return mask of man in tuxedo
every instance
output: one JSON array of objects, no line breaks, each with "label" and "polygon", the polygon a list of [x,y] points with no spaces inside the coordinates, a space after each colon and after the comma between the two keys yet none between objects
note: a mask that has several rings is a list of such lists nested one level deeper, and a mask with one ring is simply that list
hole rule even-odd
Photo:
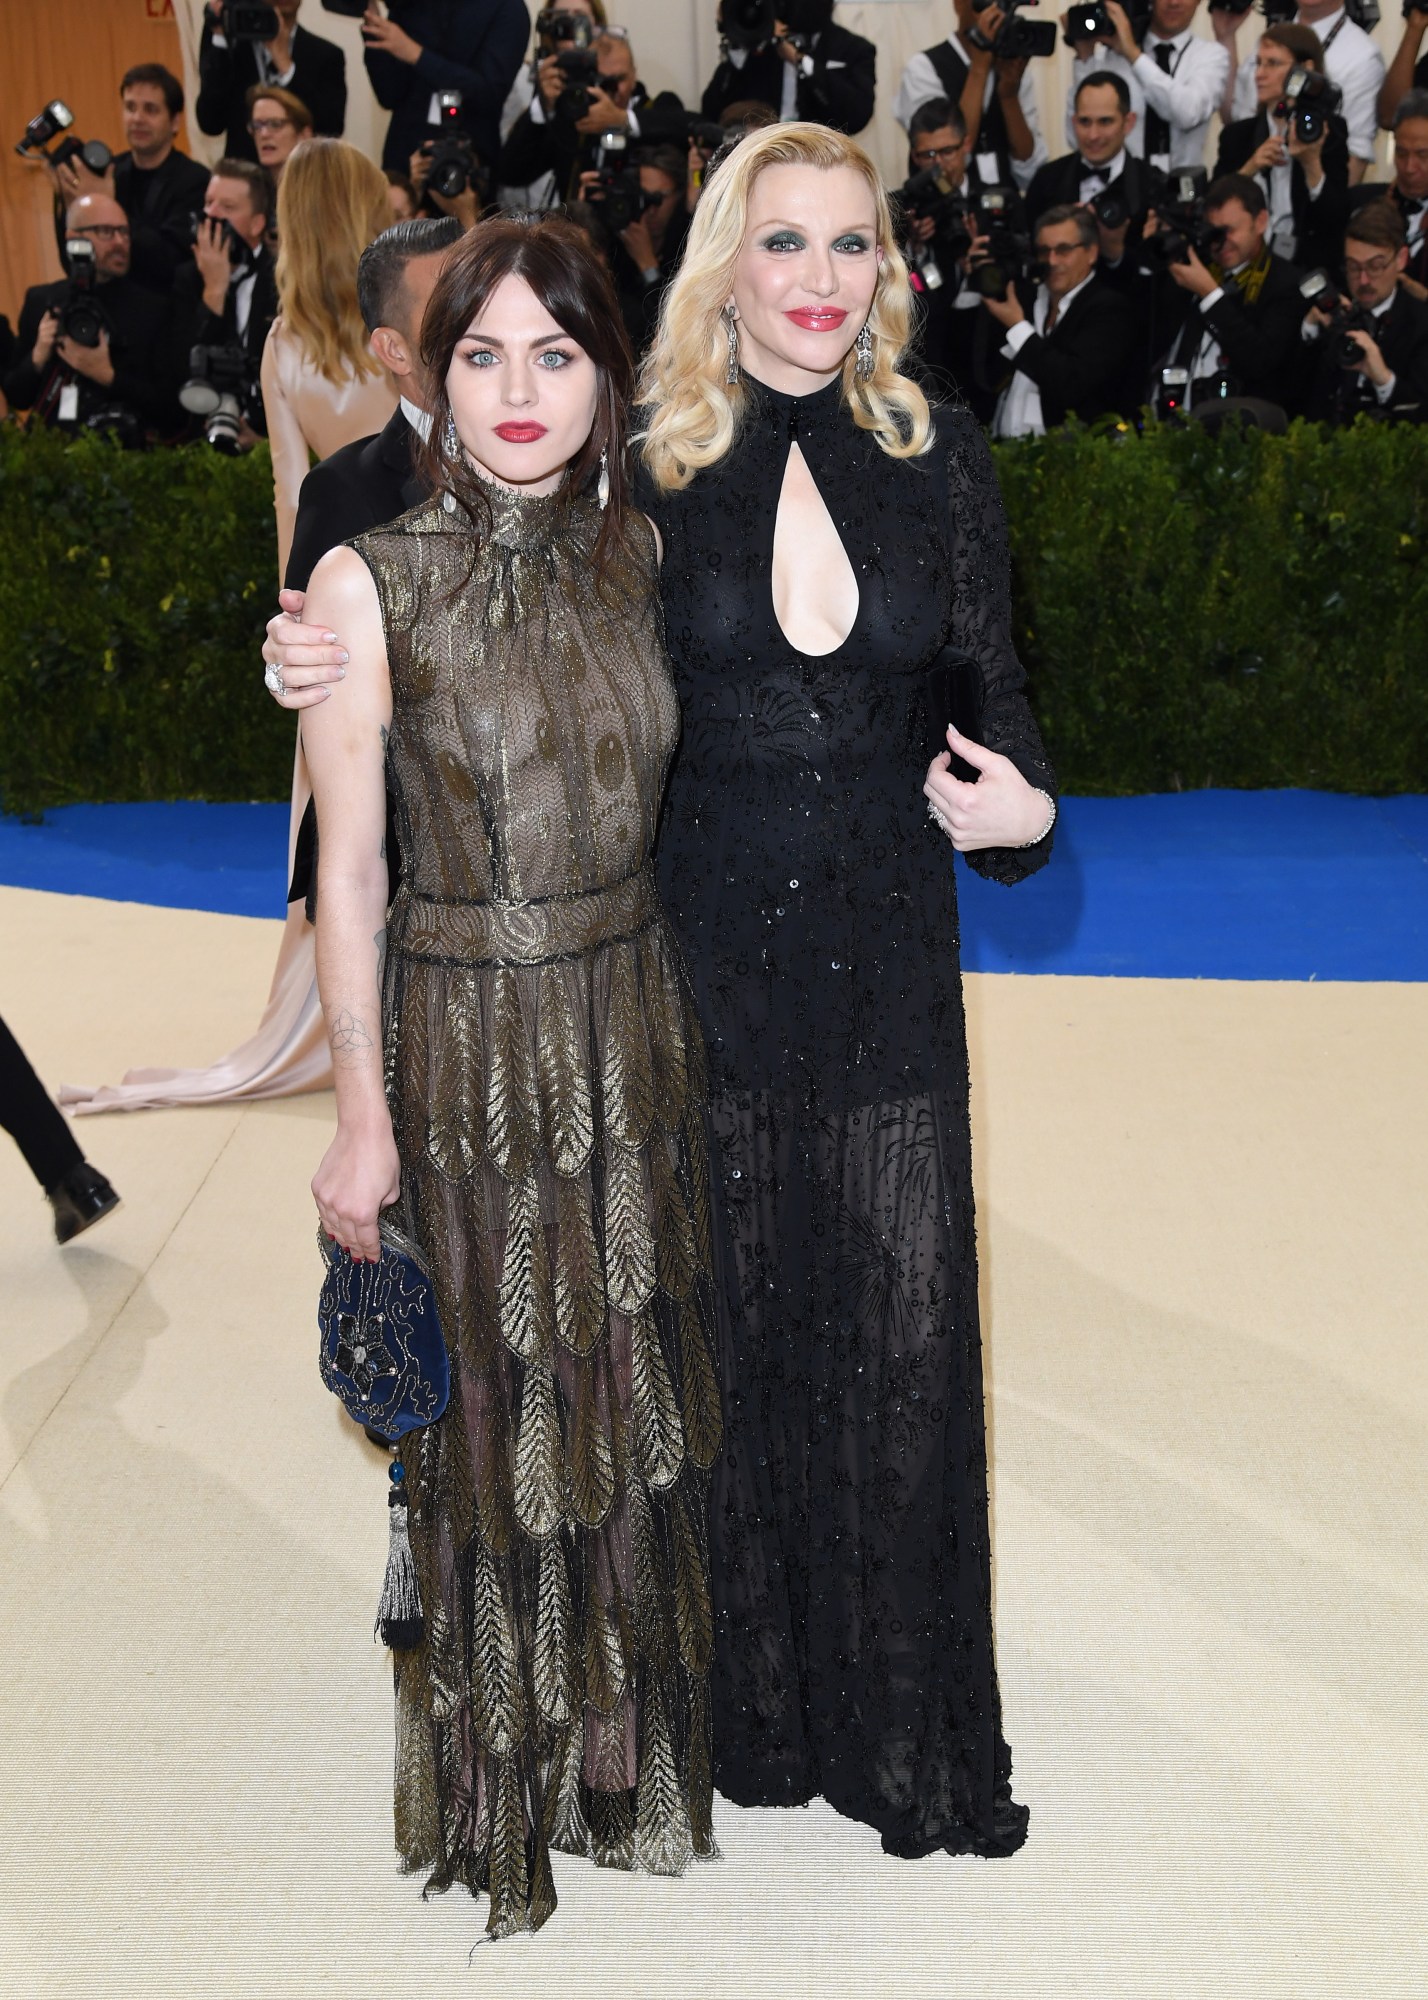
[{"label": "man in tuxedo", "polygon": [[1026,59],[995,58],[991,48],[1006,17],[998,6],[970,0],[952,0],[956,26],[947,39],[913,57],[905,67],[893,105],[893,116],[907,128],[918,106],[931,97],[944,96],[960,111],[968,135],[970,156],[981,185],[1013,185],[1025,191],[1047,154],[1040,130],[1035,88]]},{"label": "man in tuxedo", "polygon": [[[983,299],[988,322],[1003,329],[1002,357],[1012,372],[998,400],[992,433],[1000,439],[1042,434],[1074,415],[1087,423],[1107,414],[1131,414],[1136,404],[1135,361],[1138,337],[1135,312],[1121,292],[1096,276],[1099,245],[1094,219],[1085,207],[1065,205],[1044,212],[1035,230],[1036,254],[1044,279],[1035,286],[1010,287],[1004,299]],[[971,251],[974,262],[986,255],[982,238]]]},{"label": "man in tuxedo", "polygon": [[130,275],[135,282],[166,294],[187,257],[191,218],[201,208],[208,177],[207,169],[177,149],[176,137],[185,102],[181,82],[160,64],[140,64],[127,71],[121,82],[121,113],[128,149],[116,156],[106,175],[94,175],[78,158],[61,164],[52,174],[60,198],[56,217],[62,248],[63,208],[83,194],[102,194],[116,199],[126,212],[130,228]]},{"label": "man in tuxedo", "polygon": [[459,91],[462,97],[460,123],[480,161],[494,173],[500,150],[500,116],[524,60],[531,22],[523,0],[399,0],[384,16],[373,0],[362,22],[367,72],[379,104],[391,112],[381,163],[386,170],[407,174],[411,156],[432,133],[438,92]]},{"label": "man in tuxedo", "polygon": [[340,137],[344,130],[346,103],[345,55],[339,46],[307,31],[296,21],[303,0],[272,0],[279,23],[278,37],[267,43],[241,41],[231,46],[221,32],[223,0],[208,0],[204,15],[199,58],[200,90],[194,113],[201,131],[212,136],[225,132],[224,153],[229,157],[253,160],[258,157],[249,127],[249,92],[256,85],[276,86],[292,93],[308,108],[317,134]]},{"label": "man in tuxedo", "polygon": [[[1216,396],[1253,397],[1282,407],[1294,404],[1300,371],[1298,339],[1305,306],[1298,290],[1302,272],[1271,251],[1267,243],[1268,205],[1258,182],[1241,175],[1227,175],[1211,183],[1205,194],[1206,222],[1217,238],[1216,256],[1208,264],[1192,245],[1183,260],[1170,263],[1160,277],[1156,318],[1157,344],[1168,335],[1168,347],[1162,348],[1162,366],[1188,370],[1187,406]],[[1159,228],[1153,220],[1147,234]]]},{"label": "man in tuxedo", "polygon": [[1256,114],[1222,127],[1215,176],[1241,172],[1259,181],[1269,207],[1268,241],[1272,251],[1303,266],[1336,262],[1349,209],[1349,161],[1347,124],[1337,113],[1330,114],[1318,140],[1306,141],[1298,136],[1292,119],[1279,114],[1294,69],[1323,73],[1322,48],[1313,30],[1292,24],[1270,24],[1264,31],[1255,56]]},{"label": "man in tuxedo", "polygon": [[[248,160],[226,159],[218,162],[208,183],[191,266],[178,274],[174,289],[176,323],[182,331],[185,355],[193,346],[239,346],[248,362],[252,386],[244,416],[252,428],[244,443],[266,433],[259,382],[263,349],[278,306],[274,263],[266,241],[275,210],[275,190],[266,171]],[[225,223],[238,241],[232,245]]]},{"label": "man in tuxedo", "polygon": [[1354,190],[1349,197],[1350,216],[1374,201],[1390,200],[1404,223],[1408,260],[1399,281],[1402,289],[1415,298],[1428,301],[1428,89],[1414,89],[1401,97],[1393,117],[1395,179],[1386,188],[1381,184],[1366,184]]},{"label": "man in tuxedo", "polygon": [[178,362],[172,335],[170,302],[130,276],[130,224],[123,208],[108,195],[86,194],[71,202],[66,213],[66,240],[78,238],[94,246],[94,281],[91,299],[102,321],[97,342],[91,346],[62,331],[63,307],[72,290],[70,277],[30,288],[23,303],[16,340],[18,358],[0,387],[12,408],[34,411],[33,421],[68,427],[82,425],[99,413],[117,409],[168,436],[178,427]]},{"label": "man in tuxedo", "polygon": [[[1315,307],[1303,321],[1303,337],[1315,355],[1316,366],[1306,414],[1320,422],[1347,424],[1363,411],[1412,422],[1428,421],[1428,305],[1408,293],[1402,282],[1409,255],[1402,216],[1392,202],[1381,200],[1363,207],[1352,218],[1345,235],[1343,263],[1353,307],[1370,325],[1335,333],[1331,328],[1331,309]],[[1359,350],[1357,361],[1347,361],[1349,346]]]},{"label": "man in tuxedo", "polygon": [[1072,124],[1078,150],[1040,167],[1027,194],[1027,211],[1033,226],[1040,215],[1054,206],[1089,206],[1097,225],[1100,256],[1098,268],[1101,279],[1121,274],[1130,279],[1145,217],[1151,205],[1150,172],[1129,150],[1128,142],[1137,122],[1128,86],[1122,77],[1110,71],[1092,71],[1077,90]]},{"label": "man in tuxedo", "polygon": [[755,49],[739,48],[722,38],[720,62],[702,96],[701,116],[717,123],[730,105],[751,101],[766,104],[781,121],[795,119],[817,122],[851,135],[862,131],[872,119],[875,101],[876,51],[872,43],[832,21],[833,0],[780,0],[773,40]]},{"label": "man in tuxedo", "polygon": [[562,103],[569,81],[561,69],[558,52],[545,58],[538,64],[536,92],[528,109],[512,124],[501,153],[501,177],[506,184],[524,188],[552,175],[555,200],[568,199],[577,189],[581,174],[594,169],[600,137],[611,130],[625,133],[630,144],[684,143],[688,120],[683,104],[671,91],[651,99],[638,78],[634,52],[626,37],[601,34],[593,46],[598,80],[588,88],[589,107],[578,119],[567,116]]},{"label": "man in tuxedo", "polygon": [[1230,53],[1218,43],[1195,35],[1192,26],[1199,0],[1154,0],[1142,43],[1121,0],[1105,0],[1112,30],[1092,43],[1076,43],[1071,85],[1071,98],[1093,68],[1120,74],[1127,84],[1139,120],[1128,140],[1130,149],[1160,171],[1171,172],[1203,167],[1211,119],[1227,89]]}]

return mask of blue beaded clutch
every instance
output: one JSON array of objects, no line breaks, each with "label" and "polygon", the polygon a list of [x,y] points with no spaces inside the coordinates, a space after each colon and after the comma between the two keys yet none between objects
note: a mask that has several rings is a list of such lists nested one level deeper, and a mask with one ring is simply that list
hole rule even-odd
[{"label": "blue beaded clutch", "polygon": [[378,1261],[357,1262],[319,1230],[319,1243],[327,1268],[319,1300],[320,1368],[323,1380],[355,1421],[395,1443],[410,1431],[434,1422],[446,1410],[450,1387],[449,1361],[429,1274],[414,1244],[385,1219],[380,1225],[381,1255]]}]

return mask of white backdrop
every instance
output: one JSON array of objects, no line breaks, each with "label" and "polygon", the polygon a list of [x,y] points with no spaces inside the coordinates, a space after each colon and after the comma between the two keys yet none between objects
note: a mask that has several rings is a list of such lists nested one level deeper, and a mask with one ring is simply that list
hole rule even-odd
[{"label": "white backdrop", "polygon": [[[836,8],[836,19],[873,42],[878,50],[878,105],[872,126],[861,136],[891,184],[900,183],[906,172],[906,143],[889,110],[903,68],[910,56],[945,36],[954,21],[949,0],[850,0]],[[606,0],[622,25],[629,30],[641,77],[652,91],[668,87],[693,108],[719,57],[714,0]],[[305,0],[302,25],[345,48],[349,89],[346,138],[378,158],[387,120],[367,84],[358,22],[323,11],[317,0]],[[1060,42],[1055,57],[1034,63],[1043,128],[1052,158],[1064,151],[1064,99],[1070,72],[1071,52]],[[197,93],[197,53],[203,0],[176,0],[190,105]],[[1387,8],[1375,37],[1388,60],[1401,32],[1401,16]],[[194,153],[208,160],[216,159],[221,141],[200,135],[189,121]],[[1239,55],[1254,45],[1263,25],[1261,15],[1252,13],[1240,31]],[[1057,19],[1062,7],[1044,3],[1028,12],[1033,19]],[[1208,35],[1203,8],[1196,29]]]}]

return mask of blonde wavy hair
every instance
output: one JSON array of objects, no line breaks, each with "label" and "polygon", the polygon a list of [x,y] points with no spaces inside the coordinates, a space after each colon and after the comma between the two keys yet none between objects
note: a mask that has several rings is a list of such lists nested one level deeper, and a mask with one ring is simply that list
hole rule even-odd
[{"label": "blonde wavy hair", "polygon": [[868,380],[859,380],[851,347],[842,365],[842,397],[858,427],[872,432],[885,453],[902,459],[925,452],[931,439],[930,405],[919,386],[899,370],[912,324],[913,298],[882,182],[869,155],[851,139],[819,124],[789,121],[748,134],[720,163],[696,206],[680,267],[666,293],[657,333],[641,374],[640,399],[646,413],[638,441],[656,484],[666,490],[684,487],[695,472],[724,458],[733,442],[747,397],[743,384],[727,385],[728,336],[723,314],[732,291],[734,268],[745,238],[752,190],[760,174],[771,166],[798,165],[825,171],[848,166],[863,177],[873,197],[882,261],[867,324],[873,336],[873,370]]},{"label": "blonde wavy hair", "polygon": [[319,373],[335,385],[380,374],[358,303],[356,275],[360,254],[390,223],[386,181],[382,171],[355,147],[333,138],[317,137],[300,142],[286,161],[276,202],[279,242],[276,275],[281,317]]}]

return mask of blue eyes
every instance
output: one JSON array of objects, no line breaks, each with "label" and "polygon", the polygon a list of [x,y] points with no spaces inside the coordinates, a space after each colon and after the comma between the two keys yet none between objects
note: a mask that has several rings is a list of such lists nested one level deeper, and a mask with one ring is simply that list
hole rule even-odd
[{"label": "blue eyes", "polygon": [[[551,348],[542,350],[536,357],[536,365],[548,372],[556,372],[570,364],[576,357],[565,351]],[[470,366],[484,369],[487,364],[496,365],[500,357],[491,349],[478,348],[467,353],[464,358]]]},{"label": "blue eyes", "polygon": [[[781,232],[766,238],[762,246],[765,250],[783,254],[800,251],[807,247],[804,240],[792,232]],[[870,247],[869,242],[858,234],[850,234],[838,238],[831,247],[834,251],[844,254],[854,254],[865,253]]]}]

